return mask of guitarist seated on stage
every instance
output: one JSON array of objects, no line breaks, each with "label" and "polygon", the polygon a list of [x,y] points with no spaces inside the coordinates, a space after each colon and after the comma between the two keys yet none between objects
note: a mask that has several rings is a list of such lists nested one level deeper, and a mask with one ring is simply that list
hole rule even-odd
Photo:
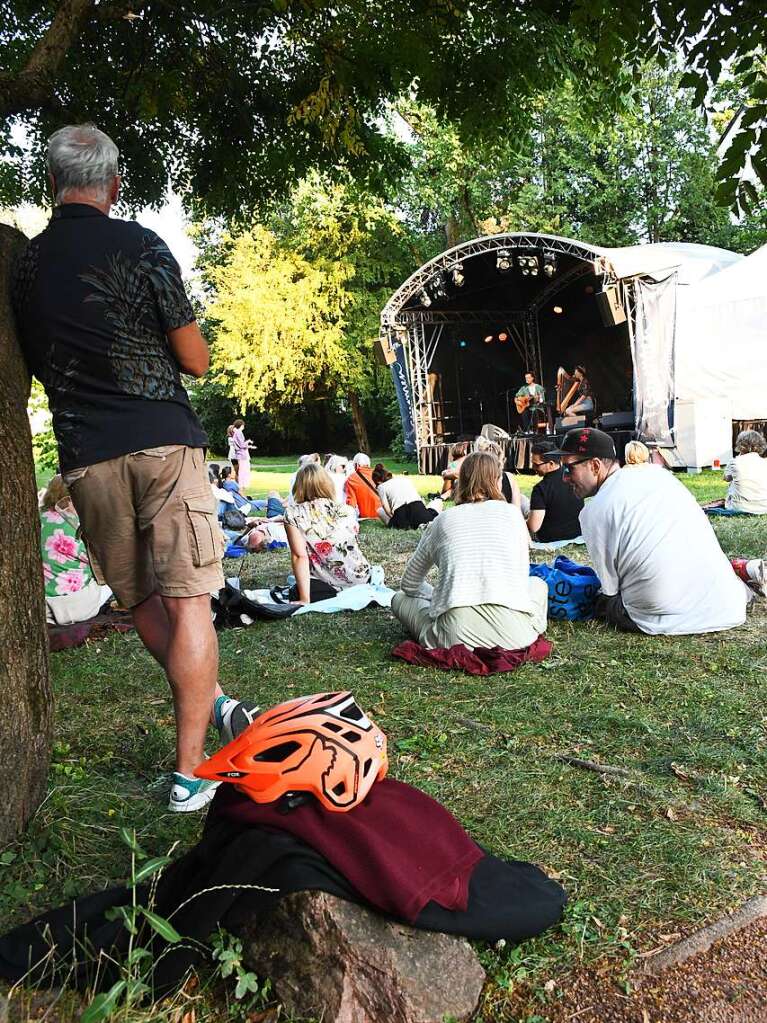
[{"label": "guitarist seated on stage", "polygon": [[522,427],[525,432],[529,432],[533,424],[533,414],[541,415],[545,418],[547,414],[545,403],[545,391],[542,385],[536,383],[534,373],[527,371],[525,375],[525,383],[516,393],[514,401],[517,411],[522,417]]}]

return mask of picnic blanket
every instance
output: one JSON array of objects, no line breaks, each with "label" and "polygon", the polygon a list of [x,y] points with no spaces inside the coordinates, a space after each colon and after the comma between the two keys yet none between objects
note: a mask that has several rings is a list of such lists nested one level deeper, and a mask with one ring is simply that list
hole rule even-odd
[{"label": "picnic blanket", "polygon": [[539,662],[547,658],[553,647],[552,643],[541,635],[529,647],[518,650],[506,650],[499,647],[470,649],[460,643],[448,648],[427,649],[411,639],[401,643],[393,649],[392,656],[417,666],[432,667],[444,670],[459,670],[474,676],[486,676],[490,674],[514,671],[522,664],[530,662]]},{"label": "picnic blanket", "polygon": [[714,507],[712,508],[704,508],[705,513],[710,516],[723,516],[727,517],[740,516],[748,516],[750,513],[734,509],[722,507]]},{"label": "picnic blanket", "polygon": [[530,541],[530,549],[545,552],[553,552],[564,547],[571,545],[581,545],[585,544],[585,540],[582,535],[571,539],[546,542]]},{"label": "picnic blanket", "polygon": [[[341,590],[333,597],[303,605],[295,606],[294,614],[298,615],[313,612],[329,614],[344,611],[355,611],[364,609],[373,604],[389,608],[395,591],[384,584],[384,571],[382,566],[374,564],[371,568],[371,579],[369,583],[359,584]],[[271,590],[267,589],[243,590],[243,595],[249,600],[256,603],[272,603],[274,599]],[[289,575],[287,581],[289,586],[295,585],[295,576]]]},{"label": "picnic blanket", "polygon": [[48,633],[49,649],[51,653],[74,648],[83,644],[89,639],[101,639],[108,631],[126,632],[134,629],[130,612],[122,609],[116,610],[107,603],[96,616],[85,621],[66,625],[57,625],[48,623],[47,628]]}]

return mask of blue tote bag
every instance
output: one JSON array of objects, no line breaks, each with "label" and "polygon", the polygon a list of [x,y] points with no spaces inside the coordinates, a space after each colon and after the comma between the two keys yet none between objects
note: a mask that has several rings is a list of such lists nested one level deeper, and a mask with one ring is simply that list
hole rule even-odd
[{"label": "blue tote bag", "polygon": [[530,575],[540,577],[546,582],[548,589],[548,615],[550,619],[587,620],[593,618],[596,598],[600,590],[600,580],[592,568],[572,561],[564,556],[558,556],[552,565],[544,564],[530,565]]}]

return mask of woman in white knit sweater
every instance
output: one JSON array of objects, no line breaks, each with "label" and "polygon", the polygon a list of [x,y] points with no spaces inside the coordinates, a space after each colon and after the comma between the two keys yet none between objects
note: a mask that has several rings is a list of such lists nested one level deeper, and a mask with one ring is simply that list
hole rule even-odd
[{"label": "woman in white knit sweater", "polygon": [[[477,451],[466,458],[460,467],[455,507],[440,514],[427,529],[407,565],[401,581],[401,590],[394,595],[391,611],[422,646],[432,649],[462,644],[470,648],[499,646],[505,649],[521,649],[530,645],[546,628],[548,586],[539,578],[529,576],[528,533],[520,509],[504,500],[500,484],[502,466],[493,454]],[[431,567],[438,569],[438,580],[433,588],[425,580]]]}]

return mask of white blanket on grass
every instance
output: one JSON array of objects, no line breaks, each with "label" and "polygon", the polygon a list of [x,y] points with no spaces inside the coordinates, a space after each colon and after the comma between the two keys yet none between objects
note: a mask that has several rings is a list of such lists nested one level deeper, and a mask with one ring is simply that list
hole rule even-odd
[{"label": "white blanket on grass", "polygon": [[582,535],[571,539],[547,542],[530,541],[530,549],[533,550],[547,552],[552,552],[570,545],[581,545],[586,543]]},{"label": "white blanket on grass", "polygon": [[[330,613],[361,610],[373,603],[389,608],[395,591],[384,584],[384,572],[382,566],[374,564],[371,568],[371,583],[353,585],[342,590],[334,597],[298,607],[294,614],[298,615],[311,612]],[[244,594],[248,599],[263,603],[274,603],[268,589],[260,590],[244,590]],[[288,576],[288,584],[293,585],[295,581],[294,576]]]}]

